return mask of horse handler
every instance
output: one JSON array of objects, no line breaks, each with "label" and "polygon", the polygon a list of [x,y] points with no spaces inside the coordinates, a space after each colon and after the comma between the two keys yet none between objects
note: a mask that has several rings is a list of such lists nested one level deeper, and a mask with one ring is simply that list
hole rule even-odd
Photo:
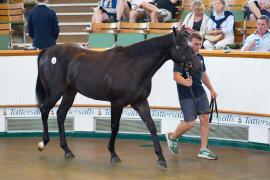
[{"label": "horse handler", "polygon": [[203,39],[200,34],[196,33],[190,34],[189,38],[192,47],[195,51],[197,55],[198,59],[201,63],[201,67],[199,71],[191,76],[189,76],[189,71],[190,73],[192,67],[187,67],[184,69],[180,68],[177,64],[174,64],[174,80],[176,80],[179,99],[184,118],[184,121],[180,122],[174,132],[170,132],[166,133],[166,137],[169,149],[173,154],[178,154],[178,138],[183,134],[190,129],[194,127],[197,116],[199,114],[200,123],[201,143],[199,152],[197,155],[197,157],[209,159],[217,159],[217,157],[211,150],[207,149],[209,130],[209,115],[210,111],[209,102],[205,91],[202,85],[202,81],[209,90],[212,98],[216,98],[217,94],[214,89],[207,75],[203,56],[198,53],[201,48]]}]

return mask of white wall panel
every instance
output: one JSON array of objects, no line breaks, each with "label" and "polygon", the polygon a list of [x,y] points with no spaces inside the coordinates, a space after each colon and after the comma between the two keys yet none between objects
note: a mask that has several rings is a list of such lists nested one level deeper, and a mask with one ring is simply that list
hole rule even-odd
[{"label": "white wall panel", "polygon": [[270,90],[269,79],[269,75],[270,61],[266,59],[237,58],[207,57],[206,60],[207,71],[219,95],[218,98],[218,104],[220,109],[252,112],[263,113],[270,113],[269,104],[270,106],[270,96],[269,94]]},{"label": "white wall panel", "polygon": [[[218,104],[220,109],[239,111],[253,112],[270,114],[270,97],[269,93],[270,91],[269,78],[270,61],[266,59],[236,58],[222,57],[205,57],[207,71],[211,80],[219,95],[218,98]],[[12,56],[6,57],[0,56],[0,80],[1,84],[0,93],[0,105],[19,104],[35,104],[35,86],[37,71],[36,56]],[[173,61],[167,61],[153,78],[152,91],[149,100],[150,106],[169,106],[178,107],[179,105],[175,82],[173,80]],[[78,95],[77,96],[75,102],[77,104],[108,104],[107,102],[97,101]]]}]

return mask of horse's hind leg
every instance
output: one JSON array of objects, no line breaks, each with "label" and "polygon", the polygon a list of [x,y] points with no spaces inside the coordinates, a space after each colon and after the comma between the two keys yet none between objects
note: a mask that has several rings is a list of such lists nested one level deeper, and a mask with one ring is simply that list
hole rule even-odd
[{"label": "horse's hind leg", "polygon": [[40,110],[42,119],[43,127],[43,141],[39,142],[38,145],[38,150],[40,151],[44,150],[45,147],[48,143],[50,139],[49,140],[48,125],[48,118],[50,110],[53,108],[56,103],[60,98],[60,96],[57,98],[53,98],[55,99],[50,98],[46,98],[46,99],[42,105],[41,103]]},{"label": "horse's hind leg", "polygon": [[111,105],[111,135],[110,140],[108,146],[108,150],[110,151],[111,157],[111,161],[112,163],[121,162],[120,158],[118,156],[115,151],[115,145],[114,147],[116,137],[118,133],[119,129],[119,123],[123,109],[123,107],[112,102]]},{"label": "horse's hind leg", "polygon": [[156,153],[158,157],[158,162],[157,160],[158,165],[163,166],[161,167],[167,168],[166,162],[163,155],[159,140],[157,134],[156,127],[151,116],[150,111],[149,105],[147,100],[143,101],[143,102],[132,105],[132,106],[138,113],[142,119],[146,124],[147,127],[151,134],[152,138],[154,144],[155,152]]},{"label": "horse's hind leg", "polygon": [[57,118],[59,133],[60,141],[60,145],[63,149],[65,153],[65,158],[73,158],[75,157],[68,147],[66,140],[65,129],[64,124],[66,117],[67,113],[72,105],[74,101],[74,99],[76,95],[76,91],[72,89],[68,89],[64,94],[60,105],[57,111]]}]

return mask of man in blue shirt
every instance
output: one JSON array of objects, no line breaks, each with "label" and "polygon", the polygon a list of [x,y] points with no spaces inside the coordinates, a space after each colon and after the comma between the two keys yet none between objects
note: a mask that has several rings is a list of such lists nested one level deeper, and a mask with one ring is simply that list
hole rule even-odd
[{"label": "man in blue shirt", "polygon": [[203,39],[200,34],[196,32],[191,34],[189,38],[192,46],[196,53],[199,61],[201,62],[201,70],[191,76],[189,76],[187,72],[182,69],[176,64],[174,66],[174,80],[176,81],[180,104],[184,117],[184,121],[180,122],[174,132],[167,133],[166,137],[169,149],[173,154],[178,154],[178,145],[177,140],[180,136],[193,127],[194,127],[197,116],[199,116],[201,129],[201,144],[199,152],[197,156],[201,158],[212,159],[217,159],[217,156],[207,148],[208,141],[209,127],[209,111],[210,113],[209,102],[206,93],[202,85],[202,82],[209,90],[212,98],[216,98],[217,94],[214,89],[207,75],[203,57],[199,53],[200,47],[201,49]]},{"label": "man in blue shirt", "polygon": [[245,42],[241,50],[244,51],[254,51],[269,52],[270,50],[270,45],[269,47],[270,41],[269,23],[269,19],[268,16],[262,15],[262,16],[258,18],[257,25],[257,29],[255,33],[250,35],[246,38]]}]

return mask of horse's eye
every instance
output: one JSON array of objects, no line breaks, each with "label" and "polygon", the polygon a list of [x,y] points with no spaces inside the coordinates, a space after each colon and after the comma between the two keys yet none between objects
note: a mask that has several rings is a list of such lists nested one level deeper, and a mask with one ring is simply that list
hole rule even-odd
[{"label": "horse's eye", "polygon": [[177,51],[179,48],[178,44],[176,47]]}]

